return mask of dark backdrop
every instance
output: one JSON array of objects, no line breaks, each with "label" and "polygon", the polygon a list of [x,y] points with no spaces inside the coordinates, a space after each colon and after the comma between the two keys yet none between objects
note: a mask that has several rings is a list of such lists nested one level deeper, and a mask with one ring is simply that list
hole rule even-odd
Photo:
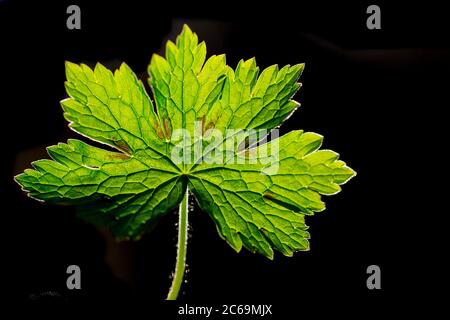
[{"label": "dark backdrop", "polygon": [[[440,200],[424,194],[431,184],[421,180],[445,172],[433,149],[442,128],[437,112],[449,105],[445,98],[449,68],[449,41],[445,10],[432,4],[379,4],[382,12],[382,30],[366,29],[366,3],[340,5],[299,1],[295,5],[276,1],[270,4],[219,3],[202,5],[166,3],[123,2],[119,4],[72,1],[81,7],[82,30],[66,30],[66,7],[73,3],[46,4],[42,2],[0,1],[1,91],[1,130],[2,148],[1,189],[2,263],[8,296],[24,304],[99,304],[113,310],[135,308],[173,312],[174,308],[158,302],[165,298],[174,266],[177,212],[167,214],[152,233],[135,243],[114,243],[108,234],[78,220],[72,208],[50,206],[28,199],[11,178],[29,166],[30,162],[46,156],[45,147],[78,135],[69,130],[59,105],[64,96],[64,60],[93,65],[97,60],[114,69],[123,60],[144,80],[151,53],[162,52],[165,41],[174,37],[185,22],[206,41],[209,54],[226,53],[228,64],[234,67],[241,58],[255,57],[260,67],[306,62],[302,79],[303,87],[295,98],[303,104],[282,127],[283,133],[293,129],[311,130],[325,136],[324,147],[336,150],[358,174],[338,196],[326,198],[327,210],[307,219],[312,236],[310,251],[287,258],[277,253],[274,262],[244,251],[237,255],[218,235],[212,220],[197,208],[192,211],[186,282],[182,288],[181,301],[199,303],[270,303],[277,314],[300,314],[306,309],[356,312],[357,307],[364,306],[361,316],[393,306],[402,306],[403,299],[428,297],[430,290],[426,285],[434,285],[443,278],[443,266],[430,261],[434,246],[431,238],[437,227],[431,207]],[[82,271],[82,291],[66,290],[66,266],[78,264]],[[369,291],[366,286],[366,267],[372,264],[380,265],[382,273],[382,289]],[[406,303],[404,310],[414,310],[419,305]]]}]

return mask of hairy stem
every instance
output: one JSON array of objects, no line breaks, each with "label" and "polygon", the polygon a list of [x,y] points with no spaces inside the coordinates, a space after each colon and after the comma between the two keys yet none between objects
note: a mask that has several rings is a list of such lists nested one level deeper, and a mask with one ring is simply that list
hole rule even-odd
[{"label": "hairy stem", "polygon": [[182,201],[179,208],[178,238],[177,253],[175,272],[170,290],[167,297],[167,300],[176,300],[178,296],[181,285],[182,284],[185,271],[185,267],[187,246],[188,220],[188,191],[186,188],[186,192]]}]

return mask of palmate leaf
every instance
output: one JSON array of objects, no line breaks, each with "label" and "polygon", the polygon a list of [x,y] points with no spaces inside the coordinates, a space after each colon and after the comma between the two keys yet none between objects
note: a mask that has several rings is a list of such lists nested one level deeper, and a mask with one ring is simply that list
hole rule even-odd
[{"label": "palmate leaf", "polygon": [[[98,63],[93,70],[85,65],[66,63],[66,88],[69,98],[61,101],[65,118],[70,122],[69,127],[84,136],[115,148],[115,152],[95,147],[75,139],[47,148],[52,160],[40,160],[32,163],[34,169],[28,169],[14,178],[31,197],[48,202],[78,205],[80,217],[92,223],[110,228],[115,236],[122,238],[135,238],[150,228],[160,217],[179,204],[187,187],[193,193],[201,208],[210,215],[216,224],[219,234],[238,252],[243,247],[273,259],[273,248],[288,256],[299,250],[307,250],[309,235],[304,217],[325,209],[321,196],[334,194],[340,191],[340,186],[356,174],[339,159],[337,153],[329,150],[319,150],[323,139],[319,134],[293,131],[275,140],[255,147],[248,144],[248,129],[272,129],[280,125],[299,105],[291,99],[300,86],[298,80],[303,70],[303,64],[279,68],[275,65],[267,68],[260,73],[254,59],[239,62],[235,70],[226,65],[225,55],[213,56],[206,60],[206,47],[188,27],[184,27],[175,44],[168,41],[165,57],[154,55],[149,66],[149,82],[154,98],[153,103],[143,85],[125,63],[113,73]],[[189,161],[174,162],[173,153],[180,144],[179,139],[173,139],[174,133],[183,128],[194,137],[200,132],[199,137],[181,142],[182,146],[188,145],[193,149],[210,144],[213,148],[204,148]],[[229,128],[233,130],[243,146],[239,151],[224,142]],[[215,157],[227,156],[227,161],[214,161]],[[209,137],[212,128],[222,135]],[[276,155],[276,170],[272,170],[275,162],[267,162]]]}]

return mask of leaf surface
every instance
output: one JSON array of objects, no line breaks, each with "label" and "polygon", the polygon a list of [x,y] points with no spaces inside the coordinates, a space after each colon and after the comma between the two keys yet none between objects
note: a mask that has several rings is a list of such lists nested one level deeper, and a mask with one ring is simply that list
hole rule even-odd
[{"label": "leaf surface", "polygon": [[241,60],[234,70],[226,64],[224,55],[212,56],[206,60],[206,47],[188,27],[184,27],[176,42],[167,42],[165,57],[154,55],[148,68],[149,82],[154,100],[150,99],[143,85],[127,65],[123,64],[113,73],[98,63],[93,70],[85,65],[66,63],[66,89],[69,97],[61,102],[65,117],[69,122],[70,128],[89,139],[108,145],[112,151],[96,147],[75,139],[47,148],[52,160],[39,160],[32,163],[34,169],[28,169],[14,178],[31,197],[51,203],[78,205],[80,217],[97,225],[108,226],[116,237],[135,238],[151,228],[158,219],[179,204],[187,187],[191,190],[201,208],[210,215],[216,224],[219,235],[238,252],[243,247],[273,259],[274,249],[290,257],[294,251],[309,250],[309,235],[304,217],[326,209],[321,195],[331,195],[341,191],[340,186],[356,174],[331,150],[320,150],[322,135],[297,130],[265,143],[260,143],[270,131],[280,125],[300,105],[291,99],[300,87],[298,80],[304,68],[303,64],[279,68],[275,64],[259,72],[255,59]]}]

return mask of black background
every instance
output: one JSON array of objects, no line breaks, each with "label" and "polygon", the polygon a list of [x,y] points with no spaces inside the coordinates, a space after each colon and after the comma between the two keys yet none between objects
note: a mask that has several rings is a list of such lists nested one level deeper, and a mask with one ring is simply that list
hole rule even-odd
[{"label": "black background", "polygon": [[[435,4],[380,4],[382,16],[382,30],[367,30],[367,2],[340,5],[297,1],[295,5],[277,1],[269,4],[236,2],[199,4],[124,2],[118,4],[77,1],[51,4],[40,2],[0,1],[1,89],[1,137],[2,141],[1,194],[2,264],[6,295],[25,305],[75,305],[94,304],[109,310],[145,309],[149,317],[157,311],[174,314],[175,306],[161,303],[170,287],[170,274],[174,268],[177,212],[168,213],[153,232],[138,242],[114,244],[107,234],[77,219],[72,208],[47,206],[27,198],[12,179],[33,161],[45,157],[45,147],[78,135],[69,130],[58,103],[64,96],[64,60],[93,65],[98,61],[112,68],[125,60],[143,81],[152,52],[162,53],[164,42],[178,34],[183,23],[187,23],[206,42],[209,54],[226,53],[228,64],[234,67],[241,58],[255,57],[260,67],[306,62],[306,68],[301,80],[303,87],[295,98],[303,104],[282,127],[282,132],[300,128],[325,135],[324,147],[338,151],[343,158],[359,175],[346,185],[338,196],[326,198],[327,210],[307,219],[312,236],[311,251],[288,258],[276,253],[274,262],[242,250],[238,255],[218,236],[213,221],[196,207],[191,214],[191,236],[188,249],[188,274],[179,300],[194,303],[270,303],[275,314],[299,315],[304,309],[355,312],[363,317],[376,311],[386,312],[392,306],[403,312],[415,310],[444,278],[443,266],[431,260],[437,226],[433,206],[442,199],[428,195],[426,189],[438,187],[426,179],[445,174],[445,165],[438,159],[435,144],[446,127],[437,123],[444,119],[436,114],[448,106],[449,41],[446,11]],[[69,292],[65,285],[67,267],[71,264],[80,265],[82,272],[82,290]],[[366,268],[372,264],[380,265],[382,273],[382,290],[368,290],[366,286]],[[81,6],[81,30],[67,30],[66,9],[70,3]],[[421,303],[415,304],[408,299],[420,299]],[[355,311],[363,305],[366,311]]]}]

